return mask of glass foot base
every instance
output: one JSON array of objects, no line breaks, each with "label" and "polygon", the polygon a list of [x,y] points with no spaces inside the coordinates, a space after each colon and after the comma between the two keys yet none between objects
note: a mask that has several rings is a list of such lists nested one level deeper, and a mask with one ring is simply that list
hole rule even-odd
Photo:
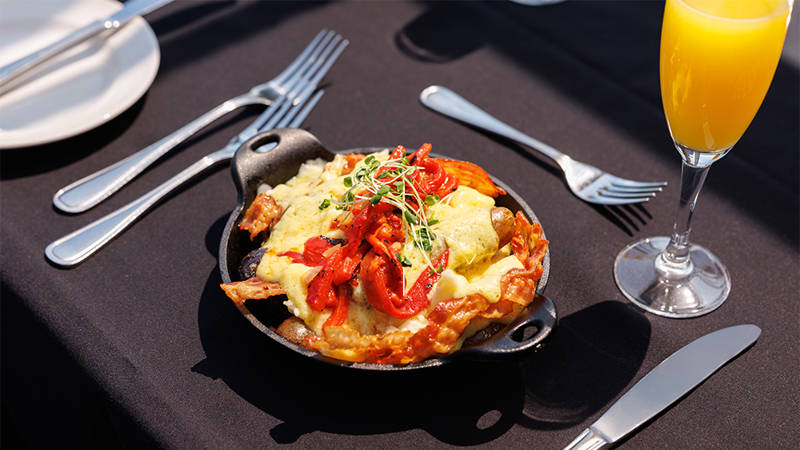
[{"label": "glass foot base", "polygon": [[666,278],[657,272],[655,266],[656,261],[669,242],[669,237],[652,237],[633,243],[624,248],[617,257],[614,266],[615,281],[625,297],[639,307],[654,314],[672,318],[689,318],[709,313],[719,307],[729,295],[731,285],[730,278],[726,268],[713,253],[698,245],[690,244],[690,260],[693,267],[687,274]]}]

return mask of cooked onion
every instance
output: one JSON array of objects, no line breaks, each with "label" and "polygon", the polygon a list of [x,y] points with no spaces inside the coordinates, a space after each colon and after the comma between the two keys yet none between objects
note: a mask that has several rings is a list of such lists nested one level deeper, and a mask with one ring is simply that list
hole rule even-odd
[{"label": "cooked onion", "polygon": [[323,268],[323,266],[315,266],[317,267],[313,267],[307,271],[303,274],[302,279],[303,283],[307,285],[310,283]]},{"label": "cooked onion", "polygon": [[336,251],[340,248],[341,248],[341,244],[336,244],[323,252],[322,255],[324,258],[328,258]]}]

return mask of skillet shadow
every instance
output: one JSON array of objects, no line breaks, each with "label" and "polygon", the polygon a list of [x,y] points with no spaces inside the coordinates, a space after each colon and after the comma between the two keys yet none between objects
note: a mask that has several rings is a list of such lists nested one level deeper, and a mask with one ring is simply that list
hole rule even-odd
[{"label": "skillet shadow", "polygon": [[[489,364],[462,362],[411,372],[367,372],[329,365],[300,356],[268,338],[252,327],[220,289],[221,277],[216,266],[209,275],[198,305],[199,336],[207,358],[192,366],[192,371],[223,381],[241,398],[282,422],[268,432],[275,443],[289,444],[314,431],[354,435],[368,435],[422,429],[441,442],[452,445],[477,445],[489,442],[504,434],[515,424],[533,428],[559,428],[579,423],[604,406],[628,384],[641,365],[649,342],[650,326],[646,318],[627,304],[613,301],[602,302],[562,319],[561,325],[544,349],[520,362],[498,362]],[[364,402],[352,402],[353,392],[383,394],[388,391],[395,397],[425,399],[425,409],[414,402],[397,403],[386,409],[364,407]],[[206,246],[211,254],[217,255],[220,237],[228,217],[227,213],[215,221],[206,234]],[[475,389],[476,380],[493,380]]]},{"label": "skillet shadow", "polygon": [[[423,429],[440,441],[453,445],[476,445],[488,442],[502,435],[517,422],[526,395],[517,363],[488,364],[460,363],[413,372],[366,372],[332,366],[299,356],[263,335],[251,326],[219,288],[221,278],[216,267],[209,276],[199,304],[198,315],[199,335],[207,358],[195,365],[192,370],[215,379],[220,379],[245,400],[283,422],[268,431],[275,443],[294,443],[304,435],[316,431],[339,434],[360,435],[380,434],[415,429]],[[393,397],[425,399],[425,408],[419,408],[418,402],[399,402],[384,410],[377,404],[373,407],[365,407],[364,402],[353,402],[354,392],[382,395],[389,391]],[[474,389],[475,380],[493,379],[492,383],[481,383],[481,389]]]},{"label": "skillet shadow", "polygon": [[561,319],[555,335],[536,357],[522,363],[523,378],[526,389],[525,406],[518,424],[535,429],[556,429],[567,428],[583,422],[609,404],[634,378],[644,359],[650,339],[651,329],[648,319],[630,304],[612,300],[600,302]]},{"label": "skillet shadow", "polygon": [[[198,307],[199,335],[206,357],[190,370],[224,382],[244,400],[282,422],[268,431],[271,439],[278,444],[295,444],[302,436],[317,431],[349,435],[371,435],[422,429],[438,440],[449,445],[478,445],[487,443],[503,435],[515,424],[536,429],[561,429],[580,423],[604,407],[625,388],[638,371],[649,343],[650,327],[646,318],[623,303],[612,301],[602,302],[563,319],[558,330],[544,349],[521,362],[501,362],[490,364],[460,362],[413,372],[365,372],[329,365],[297,355],[263,335],[246,321],[218,287],[222,280],[216,267],[209,276]],[[425,409],[416,402],[401,402],[384,409],[353,401],[353,392],[383,395],[389,391],[393,397],[424,399]],[[476,389],[476,380],[492,380]]]}]

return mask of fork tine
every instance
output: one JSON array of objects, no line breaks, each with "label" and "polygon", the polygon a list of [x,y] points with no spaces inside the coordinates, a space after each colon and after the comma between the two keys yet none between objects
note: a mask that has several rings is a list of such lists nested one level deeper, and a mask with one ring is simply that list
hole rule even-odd
[{"label": "fork tine", "polygon": [[614,186],[604,186],[603,190],[614,193],[625,194],[643,194],[661,192],[663,189],[663,187],[649,188],[636,188],[632,187],[628,188],[622,188]]},{"label": "fork tine", "polygon": [[318,33],[294,61],[288,66],[278,75],[272,81],[278,84],[283,84],[287,78],[294,74],[295,72],[305,61],[309,57],[323,37],[331,33],[327,29],[323,29]]},{"label": "fork tine", "polygon": [[[324,94],[324,90],[319,90],[308,102],[294,119],[287,125],[292,128],[296,128],[300,126],[305,120],[311,111],[315,107],[317,103]],[[290,120],[292,116],[300,109],[300,105],[295,108],[292,108],[290,115],[286,118]],[[282,123],[278,126],[282,128],[286,126],[286,125]]]},{"label": "fork tine", "polygon": [[656,196],[655,192],[634,192],[630,193],[610,191],[602,189],[597,192],[597,194],[603,197],[625,199],[631,199],[647,197],[651,198]]},{"label": "fork tine", "polygon": [[663,187],[619,187],[612,184],[606,184],[599,189],[608,193],[619,194],[628,194],[632,195],[643,194],[647,194],[661,192],[663,189]]},{"label": "fork tine", "polygon": [[[349,42],[346,40],[341,41],[341,37],[337,35],[337,39],[328,46],[320,57],[307,72],[308,76],[314,74],[310,80],[306,79],[306,75],[301,77],[302,83],[294,83],[289,95],[284,97],[290,101],[284,101],[280,103],[276,102],[276,106],[280,108],[280,112],[265,123],[260,129],[262,130],[271,129],[275,127],[280,119],[296,100],[299,102],[304,100],[312,93],[323,76],[327,73]],[[332,50],[333,54],[328,58]]]},{"label": "fork tine", "polygon": [[321,64],[327,57],[333,47],[342,39],[341,36],[331,31],[332,32],[328,32],[318,47],[316,47],[311,55],[290,78],[287,82],[285,92],[291,96],[295,86],[305,77]]},{"label": "fork tine", "polygon": [[651,197],[627,198],[628,199],[622,198],[603,197],[594,199],[594,203],[598,203],[608,205],[622,205],[636,203],[640,203],[649,201]]},{"label": "fork tine", "polygon": [[620,188],[641,188],[645,189],[654,188],[662,188],[668,184],[667,182],[642,182],[620,178],[614,178],[610,181],[613,186]]},{"label": "fork tine", "polygon": [[[289,106],[295,95],[295,89],[303,79],[303,73],[307,72],[310,67],[321,64],[319,57],[319,53],[331,47],[328,43],[333,36],[330,31],[323,40],[322,44],[315,49],[312,56],[304,61],[302,65],[288,81],[281,96],[274,100],[264,112],[247,128],[256,131],[274,128],[274,123],[287,108],[282,107],[289,100]],[[333,40],[336,42],[341,39],[340,37]],[[324,57],[328,54],[324,52]]]}]

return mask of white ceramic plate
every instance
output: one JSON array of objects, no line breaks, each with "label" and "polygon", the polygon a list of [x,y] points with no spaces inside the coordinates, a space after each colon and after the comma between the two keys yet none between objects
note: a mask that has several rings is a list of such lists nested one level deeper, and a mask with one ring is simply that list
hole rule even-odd
[{"label": "white ceramic plate", "polygon": [[[152,30],[144,19],[137,17],[115,33],[108,35],[99,35],[46,62],[25,76],[25,81],[0,97],[0,149],[15,148],[47,143],[73,136],[99,126],[120,114],[138,100],[149,88],[158,70],[160,58],[158,42]],[[0,0],[0,66],[7,64],[62,37],[94,20],[106,17],[122,7],[122,3],[112,0]]]}]

